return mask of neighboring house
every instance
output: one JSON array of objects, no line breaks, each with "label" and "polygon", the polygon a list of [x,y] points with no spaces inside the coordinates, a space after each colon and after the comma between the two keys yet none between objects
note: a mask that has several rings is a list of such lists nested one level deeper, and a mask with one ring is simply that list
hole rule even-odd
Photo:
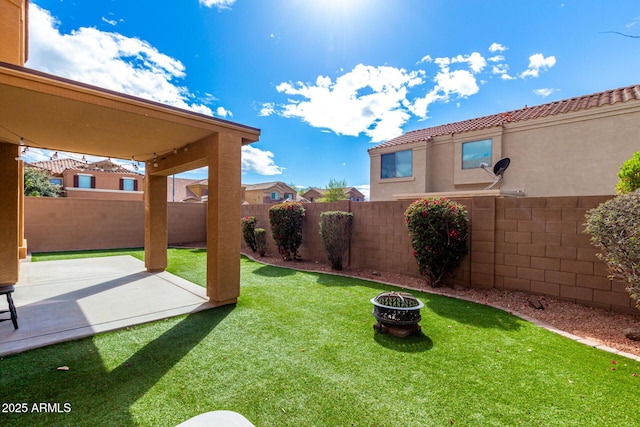
[{"label": "neighboring house", "polygon": [[143,179],[144,175],[127,169],[107,159],[91,163],[73,159],[54,159],[56,160],[42,161],[24,165],[27,167],[32,167],[47,171],[53,184],[61,185],[62,197],[77,198],[136,200],[143,200]]},{"label": "neighboring house", "polygon": [[412,198],[426,193],[483,190],[494,181],[479,165],[486,162],[490,170],[500,158],[509,157],[511,162],[501,184],[501,193],[532,196],[564,196],[613,195],[618,178],[617,174],[622,163],[640,149],[640,85],[626,87],[502,113],[409,132],[370,149],[370,197],[372,201]]},{"label": "neighboring house", "polygon": [[[301,195],[310,202],[318,202],[320,198],[322,198],[327,191],[326,189],[315,188],[311,188]],[[365,196],[358,190],[354,187],[345,187],[345,191],[348,200],[353,201],[360,202],[365,201]]]},{"label": "neighboring house", "polygon": [[244,200],[249,204],[263,204],[280,203],[287,200],[296,201],[302,201],[295,190],[282,182],[276,181],[256,184],[246,185],[243,184],[244,190]]},{"label": "neighboring house", "polygon": [[208,200],[208,179],[201,180],[195,179],[177,178],[174,176],[169,176],[167,183],[167,200],[171,202],[202,202]]}]

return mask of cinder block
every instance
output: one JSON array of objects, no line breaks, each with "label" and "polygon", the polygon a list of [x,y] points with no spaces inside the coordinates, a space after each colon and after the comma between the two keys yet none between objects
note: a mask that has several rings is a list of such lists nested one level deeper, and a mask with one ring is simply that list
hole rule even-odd
[{"label": "cinder block", "polygon": [[591,275],[593,274],[593,262],[562,259],[561,262],[561,271],[577,273]]},{"label": "cinder block", "polygon": [[578,248],[594,248],[590,241],[590,236],[586,234],[576,233],[578,234],[562,234],[562,246],[570,246]]},{"label": "cinder block", "polygon": [[544,257],[546,253],[546,246],[539,244],[518,244],[518,254],[521,255],[529,256]]},{"label": "cinder block", "polygon": [[495,245],[495,249],[496,253],[507,254],[517,254],[518,252],[518,245],[515,243],[496,243]]},{"label": "cinder block", "polygon": [[577,286],[608,291],[612,291],[612,282],[609,278],[601,276],[597,276],[585,274],[577,274],[576,281]]},{"label": "cinder block", "polygon": [[562,212],[561,208],[552,208],[546,207],[548,208],[532,208],[531,219],[535,220],[552,221],[560,221],[562,218]]},{"label": "cinder block", "polygon": [[530,281],[523,279],[511,277],[504,277],[504,282],[503,284],[504,288],[515,290],[530,292]]},{"label": "cinder block", "polygon": [[592,289],[573,286],[562,285],[560,288],[560,296],[564,298],[572,299],[582,301],[594,301],[593,294],[594,291]]},{"label": "cinder block", "polygon": [[509,254],[505,254],[505,258],[504,261],[505,265],[509,265],[521,267],[530,267],[530,263],[531,257],[527,256]]},{"label": "cinder block", "polygon": [[576,273],[573,273],[557,271],[545,270],[545,281],[547,282],[570,286],[575,286],[576,282]]},{"label": "cinder block", "polygon": [[577,257],[577,249],[574,247],[569,247],[548,245],[546,248],[546,257],[551,258],[555,258],[575,260]]},{"label": "cinder block", "polygon": [[517,267],[517,277],[520,278],[535,281],[545,281],[545,270],[530,268],[521,267]]},{"label": "cinder block", "polygon": [[531,220],[529,221],[523,220],[517,222],[517,231],[522,232],[546,232],[546,222],[539,220]]},{"label": "cinder block", "polygon": [[479,263],[472,262],[471,265],[471,272],[475,274],[476,273],[480,273],[484,274],[493,275],[494,273],[494,268],[493,264]]},{"label": "cinder block", "polygon": [[552,208],[574,208],[578,207],[578,196],[564,196],[562,197],[551,197],[547,198],[547,207]]},{"label": "cinder block", "polygon": [[532,208],[509,208],[505,210],[505,220],[532,220]]},{"label": "cinder block", "polygon": [[560,259],[556,259],[543,257],[535,257],[531,256],[531,267],[533,268],[554,271],[560,271]]},{"label": "cinder block", "polygon": [[517,267],[512,265],[495,265],[494,268],[494,273],[496,276],[513,277],[517,277]]},{"label": "cinder block", "polygon": [[[495,225],[495,230],[498,231],[532,231],[530,230],[518,230],[519,225],[520,221],[516,220],[509,220],[499,219],[501,220],[496,220]],[[521,221],[526,223],[528,221]],[[543,230],[541,231],[544,231],[544,226],[543,224]]]},{"label": "cinder block", "polygon": [[531,240],[531,232],[505,232],[505,243],[513,243],[528,244],[532,243]]},{"label": "cinder block", "polygon": [[479,231],[474,229],[471,235],[471,240],[474,242],[479,241],[490,242],[494,242],[495,238],[495,233],[493,230],[489,231]]},{"label": "cinder block", "polygon": [[549,283],[542,281],[536,281],[532,280],[530,284],[531,292],[554,296],[559,296],[560,292],[560,285],[553,283]]},{"label": "cinder block", "polygon": [[546,197],[527,197],[525,198],[521,198],[517,199],[519,207],[528,208],[542,208],[546,207]]},{"label": "cinder block", "polygon": [[575,221],[558,221],[550,220],[546,222],[546,227],[545,231],[551,233],[575,234],[577,229]]},{"label": "cinder block", "polygon": [[623,293],[609,292],[597,289],[593,291],[593,301],[605,304],[610,304],[613,306],[628,307],[633,306],[633,302],[630,297],[628,293]]}]

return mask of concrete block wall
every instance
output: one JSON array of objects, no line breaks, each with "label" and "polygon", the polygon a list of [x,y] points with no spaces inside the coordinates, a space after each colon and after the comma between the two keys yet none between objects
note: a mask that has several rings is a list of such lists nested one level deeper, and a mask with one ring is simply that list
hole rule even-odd
[{"label": "concrete block wall", "polygon": [[585,214],[590,209],[609,199],[607,195],[581,197],[521,198],[508,198],[496,199],[495,264],[495,287],[558,297],[587,305],[618,311],[637,312],[631,299],[622,284],[609,279],[606,265],[596,257],[597,251],[590,241],[590,235],[584,233]]},{"label": "concrete block wall", "polygon": [[[467,208],[470,220],[470,252],[449,282],[454,284],[479,288],[498,288],[558,297],[591,306],[622,312],[638,312],[623,284],[609,279],[606,265],[596,257],[597,251],[590,242],[590,236],[584,233],[585,213],[611,197],[609,196],[530,198],[506,198],[484,196],[455,199]],[[419,276],[403,214],[411,202],[407,201],[362,202],[346,202],[344,207],[331,204],[306,204],[307,215],[303,224],[304,232],[300,253],[304,259],[326,261],[317,225],[321,212],[327,210],[346,210],[354,213],[354,226],[349,257],[345,264],[351,267]],[[266,229],[271,253],[276,249],[268,226],[268,205],[247,205],[242,208],[243,215],[254,215],[258,220],[258,226]]]},{"label": "concrete block wall", "polygon": [[[144,207],[141,201],[30,197],[25,197],[25,234],[30,252],[46,252],[99,249],[144,247]],[[206,204],[169,203],[168,214],[169,244],[179,244],[191,242],[202,242],[206,240],[205,222]]]}]

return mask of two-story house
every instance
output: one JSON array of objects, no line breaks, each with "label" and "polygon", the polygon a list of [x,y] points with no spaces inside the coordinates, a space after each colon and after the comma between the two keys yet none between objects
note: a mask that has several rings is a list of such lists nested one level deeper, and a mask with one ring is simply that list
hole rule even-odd
[{"label": "two-story house", "polygon": [[501,158],[510,158],[510,165],[498,187],[502,193],[531,196],[615,195],[617,174],[622,163],[640,149],[640,84],[501,113],[409,132],[370,149],[370,197],[372,201],[415,198],[428,193],[483,190],[493,183],[494,179],[485,169],[491,170]]},{"label": "two-story house", "polygon": [[[327,189],[315,188],[311,188],[301,195],[310,202],[318,202],[324,195],[327,191]],[[344,191],[347,197],[347,200],[359,202],[365,201],[365,196],[357,188],[353,187],[345,187]]]},{"label": "two-story house", "polygon": [[282,182],[276,181],[274,182],[269,182],[256,184],[246,185],[243,184],[244,197],[244,201],[250,204],[263,204],[280,203],[288,200],[293,201],[301,201],[297,194],[296,190]]},{"label": "two-story house", "polygon": [[47,171],[53,184],[61,185],[62,196],[72,198],[111,199],[130,200],[142,200],[143,194],[143,179],[144,175],[127,169],[107,159],[90,163],[79,160],[64,158],[26,164],[25,167],[31,167]]}]

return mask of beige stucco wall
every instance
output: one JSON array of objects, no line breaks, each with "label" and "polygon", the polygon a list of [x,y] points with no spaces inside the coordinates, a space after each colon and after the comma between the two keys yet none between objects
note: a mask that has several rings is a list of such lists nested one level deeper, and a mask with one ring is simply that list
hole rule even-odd
[{"label": "beige stucco wall", "polygon": [[[617,174],[622,163],[640,149],[640,100],[627,102],[527,121],[509,123],[501,127],[438,137],[429,142],[420,142],[370,151],[371,201],[392,200],[396,194],[461,191],[483,189],[492,181],[489,175],[480,169],[462,171],[461,166],[461,143],[488,138],[493,138],[493,164],[502,157],[510,157],[511,163],[500,188],[507,191],[523,190],[526,196],[568,196],[613,195],[618,178]],[[380,179],[380,154],[413,148],[413,178]]]},{"label": "beige stucco wall", "polygon": [[[143,200],[143,176],[134,174],[130,175],[110,172],[96,171],[94,170],[80,171],[67,170],[63,175],[63,186],[66,193],[64,197],[73,198],[114,199],[125,200]],[[88,175],[96,177],[96,188],[87,189],[74,187],[74,175]],[[120,178],[132,178],[138,181],[138,191],[129,191],[119,190]]]},{"label": "beige stucco wall", "polygon": [[26,30],[28,17],[28,0],[0,0],[0,61],[22,66],[25,63],[27,54],[27,34]]}]

